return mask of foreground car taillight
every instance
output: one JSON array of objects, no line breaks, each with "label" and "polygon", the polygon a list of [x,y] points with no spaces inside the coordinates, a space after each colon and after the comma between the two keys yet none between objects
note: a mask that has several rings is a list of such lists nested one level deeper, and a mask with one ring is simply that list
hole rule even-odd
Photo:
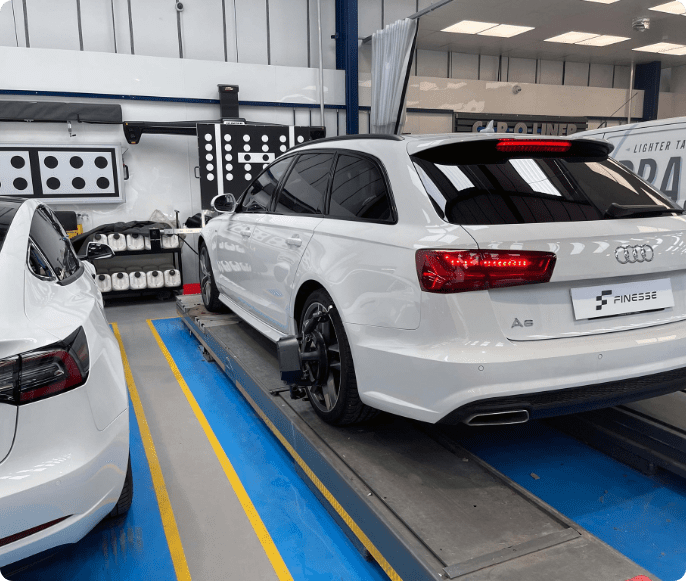
[{"label": "foreground car taillight", "polygon": [[87,379],[89,371],[89,352],[84,329],[80,328],[63,341],[5,359],[0,360],[0,401],[18,404],[33,402],[83,385]]},{"label": "foreground car taillight", "polygon": [[440,293],[454,293],[548,282],[552,275],[556,259],[555,253],[532,251],[467,250],[417,250],[416,255],[416,265],[421,289],[427,292]]}]

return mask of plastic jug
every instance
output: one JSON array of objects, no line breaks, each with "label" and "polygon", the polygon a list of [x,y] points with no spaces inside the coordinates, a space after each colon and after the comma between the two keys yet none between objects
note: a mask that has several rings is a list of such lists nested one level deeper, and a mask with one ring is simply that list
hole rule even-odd
[{"label": "plastic jug", "polygon": [[126,237],[127,249],[130,251],[142,251],[145,247],[144,237],[140,234],[135,233],[133,234],[127,234]]},{"label": "plastic jug", "polygon": [[129,285],[131,289],[139,290],[147,288],[147,281],[145,272],[140,271],[136,270],[129,273]]},{"label": "plastic jug", "polygon": [[95,274],[95,281],[98,288],[102,293],[110,292],[112,289],[112,282],[110,274]]},{"label": "plastic jug", "polygon": [[171,249],[178,248],[179,244],[179,239],[178,235],[175,234],[171,235],[162,235],[161,240],[161,247],[167,249]]},{"label": "plastic jug", "polygon": [[108,235],[108,243],[114,252],[126,251],[126,239],[125,235],[118,233],[113,233]]},{"label": "plastic jug", "polygon": [[92,242],[94,242],[100,244],[109,244],[108,239],[108,235],[107,233],[104,233],[100,234],[96,234],[93,238]]},{"label": "plastic jug", "polygon": [[179,271],[175,269],[164,270],[164,281],[166,287],[177,287],[181,285],[181,275]]},{"label": "plastic jug", "polygon": [[116,272],[111,275],[111,283],[113,291],[124,291],[129,289],[129,278],[128,273],[124,272]]},{"label": "plastic jug", "polygon": [[147,282],[148,288],[160,288],[165,286],[164,273],[158,270],[151,270],[146,273]]}]

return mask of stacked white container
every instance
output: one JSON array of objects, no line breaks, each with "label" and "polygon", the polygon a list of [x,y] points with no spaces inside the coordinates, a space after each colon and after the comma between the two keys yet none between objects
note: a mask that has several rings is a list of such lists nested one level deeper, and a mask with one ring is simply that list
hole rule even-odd
[{"label": "stacked white container", "polygon": [[108,235],[108,243],[114,252],[126,251],[126,236],[122,234],[118,233],[113,233]]},{"label": "stacked white container", "polygon": [[149,270],[146,275],[147,279],[147,284],[148,288],[160,288],[165,286],[165,281],[164,272],[157,270]]},{"label": "stacked white container", "polygon": [[181,285],[181,276],[179,270],[173,269],[168,269],[164,271],[164,281],[166,287],[177,287]]},{"label": "stacked white container", "polygon": [[95,234],[92,241],[99,244],[108,244],[108,236],[105,232],[101,234]]},{"label": "stacked white container", "polygon": [[161,244],[162,248],[169,249],[174,249],[179,247],[179,239],[178,235],[175,234],[171,235],[162,235],[161,240]]},{"label": "stacked white container", "polygon": [[142,251],[145,247],[145,242],[144,237],[140,234],[135,233],[133,234],[127,234],[126,239],[127,249],[130,251]]},{"label": "stacked white container", "polygon": [[97,286],[102,293],[110,292],[112,289],[112,284],[111,275],[104,273],[100,274],[95,274],[95,281]]},{"label": "stacked white container", "polygon": [[147,281],[145,272],[132,268],[129,274],[129,285],[131,289],[137,290],[141,290],[147,288]]},{"label": "stacked white container", "polygon": [[128,273],[124,272],[116,272],[112,273],[111,277],[112,291],[122,291],[129,290],[129,286],[130,286]]}]

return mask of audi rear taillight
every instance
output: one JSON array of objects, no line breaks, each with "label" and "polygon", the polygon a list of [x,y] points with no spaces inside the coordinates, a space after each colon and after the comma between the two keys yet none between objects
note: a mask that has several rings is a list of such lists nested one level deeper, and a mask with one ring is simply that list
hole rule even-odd
[{"label": "audi rear taillight", "polygon": [[84,384],[89,374],[89,352],[84,330],[80,327],[65,340],[51,345],[0,360],[0,401],[17,404],[29,403],[64,392]]},{"label": "audi rear taillight", "polygon": [[416,255],[416,264],[420,285],[423,291],[435,293],[452,293],[490,289],[548,282],[552,275],[556,259],[555,253],[532,251],[470,250],[417,250]]}]

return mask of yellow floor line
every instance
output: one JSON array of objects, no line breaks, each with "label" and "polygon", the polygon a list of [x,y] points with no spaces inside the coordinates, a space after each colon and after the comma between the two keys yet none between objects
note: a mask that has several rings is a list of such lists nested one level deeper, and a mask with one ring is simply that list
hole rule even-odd
[{"label": "yellow floor line", "polygon": [[156,341],[171,370],[180,386],[215,453],[232,487],[280,581],[294,581],[275,544],[253,504],[242,483],[195,398],[190,390],[166,346],[154,326],[150,318],[147,322]]},{"label": "yellow floor line", "polygon": [[176,575],[177,581],[191,581],[191,577],[172,508],[151,434],[134,380],[118,327],[116,323],[112,323],[111,325],[120,348],[126,379],[150,470],[153,484],[157,499],[163,527],[169,548]]}]

